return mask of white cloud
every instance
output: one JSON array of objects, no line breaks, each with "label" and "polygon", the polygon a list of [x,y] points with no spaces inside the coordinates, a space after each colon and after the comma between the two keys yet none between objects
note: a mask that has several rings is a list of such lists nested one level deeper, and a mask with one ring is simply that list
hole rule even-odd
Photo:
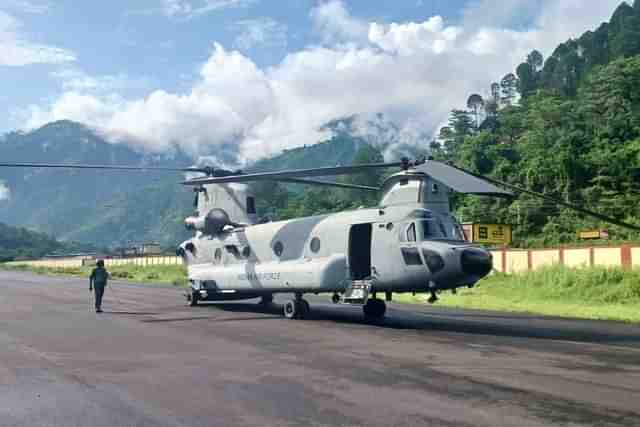
[{"label": "white cloud", "polygon": [[258,0],[162,0],[162,10],[165,16],[175,18],[191,19],[214,11],[231,8],[247,7]]},{"label": "white cloud", "polygon": [[150,79],[142,77],[132,77],[122,73],[113,75],[106,75],[92,76],[87,74],[83,71],[76,68],[62,68],[50,73],[51,77],[60,81],[64,91],[105,93],[115,91],[129,89],[143,89],[148,88],[151,84]]},{"label": "white cloud", "polygon": [[319,3],[317,7],[313,8],[310,15],[313,20],[315,28],[322,36],[324,41],[327,43],[347,41],[351,42],[364,40],[367,36],[368,27],[366,23],[352,17],[344,4],[341,0],[330,0],[328,1]]},{"label": "white cloud", "polygon": [[380,25],[376,23],[371,24],[369,30],[369,38],[370,42],[378,46],[384,51],[397,53],[401,55],[409,56],[419,54],[422,52],[428,52],[432,54],[438,54],[455,48],[455,44],[459,36],[463,30],[459,27],[449,26],[445,28],[443,19],[439,16],[435,16],[421,23],[392,24],[388,26]]},{"label": "white cloud", "polygon": [[[470,93],[488,91],[490,84],[515,68],[531,49],[538,48],[546,55],[560,42],[594,27],[609,18],[618,0],[608,0],[597,3],[574,0],[543,0],[540,13],[528,29],[516,30],[473,22],[473,26],[464,20],[455,25],[447,24],[441,17],[435,16],[423,22],[389,23],[365,23],[349,15],[343,4],[334,0],[314,9],[312,15],[319,29],[326,32],[325,45],[309,47],[289,54],[277,65],[262,70],[242,53],[227,50],[217,44],[207,62],[202,66],[198,81],[184,94],[155,91],[143,99],[129,100],[77,90],[68,92],[47,107],[31,107],[29,125],[34,126],[53,119],[68,118],[82,121],[101,129],[116,142],[126,141],[149,150],[165,150],[177,144],[195,155],[234,148],[242,161],[251,160],[278,152],[286,148],[314,143],[328,135],[319,128],[331,120],[359,114],[358,132],[365,135],[382,132],[376,115],[383,112],[385,120],[395,123],[394,139],[400,143],[425,142],[446,119],[451,108],[464,106]],[[468,10],[466,16],[484,16],[479,8],[476,14]],[[486,7],[489,2],[480,2],[476,8]]]},{"label": "white cloud", "polygon": [[7,200],[9,200],[11,195],[9,187],[2,181],[0,181],[0,201]]},{"label": "white cloud", "polygon": [[264,18],[238,21],[233,26],[241,31],[239,35],[235,38],[234,46],[243,50],[248,50],[255,46],[286,46],[287,42],[287,29],[286,25],[280,23],[270,18]]},{"label": "white cloud", "polygon": [[35,43],[24,39],[20,33],[20,29],[22,25],[16,18],[0,10],[0,65],[11,66],[21,66],[39,63],[48,63],[57,64],[67,62],[75,61],[76,57],[72,51],[48,45]]}]

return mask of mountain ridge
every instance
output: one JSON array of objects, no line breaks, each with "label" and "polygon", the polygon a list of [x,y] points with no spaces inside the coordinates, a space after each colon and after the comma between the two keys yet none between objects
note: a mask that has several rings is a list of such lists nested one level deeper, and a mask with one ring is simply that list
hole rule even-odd
[{"label": "mountain ridge", "polygon": [[[26,227],[64,241],[88,242],[102,246],[114,246],[150,240],[169,246],[188,238],[191,234],[183,228],[183,219],[193,213],[192,201],[193,194],[179,183],[184,177],[178,173],[174,175],[158,172],[140,172],[28,169],[2,168],[0,172],[0,183],[4,182],[12,192],[9,200],[0,201],[0,220],[14,226]],[[31,132],[13,132],[5,135],[0,143],[0,158],[8,162],[97,164],[142,166],[185,167],[195,163],[187,154],[176,151],[166,156],[139,152],[124,144],[111,144],[90,128],[80,123],[65,120],[47,124]],[[275,157],[258,161],[246,170],[272,170],[335,165],[349,163],[365,140],[341,136],[310,146],[290,149]]]}]

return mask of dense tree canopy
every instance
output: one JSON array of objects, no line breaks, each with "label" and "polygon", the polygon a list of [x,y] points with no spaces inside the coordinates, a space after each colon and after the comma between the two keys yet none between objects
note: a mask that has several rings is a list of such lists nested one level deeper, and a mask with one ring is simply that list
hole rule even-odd
[{"label": "dense tree canopy", "polygon": [[0,262],[11,261],[18,258],[37,258],[57,252],[70,252],[95,249],[85,245],[80,245],[72,243],[61,243],[50,237],[45,234],[33,232],[23,228],[16,228],[0,223]]},{"label": "dense tree canopy", "polygon": [[[500,84],[490,83],[491,98],[484,104],[484,120],[474,133],[464,125],[463,111],[453,109],[448,127],[443,128],[439,136],[440,147],[434,151],[437,158],[454,162],[466,168],[576,204],[631,223],[640,224],[640,55],[640,0],[632,7],[624,2],[615,12],[610,22],[558,46],[546,61],[538,51],[532,51],[516,69],[502,78]],[[465,221],[495,221],[513,224],[520,242],[554,244],[576,240],[576,231],[586,228],[609,228],[616,238],[640,238],[637,234],[628,231],[527,196],[522,196],[513,202],[473,197],[456,198],[458,215]],[[475,117],[476,111],[468,104],[467,117]]]}]

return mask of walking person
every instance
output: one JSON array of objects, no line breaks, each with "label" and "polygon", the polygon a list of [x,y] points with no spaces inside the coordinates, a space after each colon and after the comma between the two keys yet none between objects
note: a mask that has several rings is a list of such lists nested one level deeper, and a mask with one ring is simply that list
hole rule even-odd
[{"label": "walking person", "polygon": [[90,293],[95,287],[95,308],[97,313],[101,313],[102,311],[101,307],[103,294],[106,287],[109,276],[108,271],[104,267],[104,260],[98,260],[96,264],[96,268],[93,269],[89,279],[89,287]]}]

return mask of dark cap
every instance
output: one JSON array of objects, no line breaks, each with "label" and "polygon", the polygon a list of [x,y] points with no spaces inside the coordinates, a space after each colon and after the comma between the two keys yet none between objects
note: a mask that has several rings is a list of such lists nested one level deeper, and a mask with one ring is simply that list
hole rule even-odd
[{"label": "dark cap", "polygon": [[96,263],[97,266],[100,267],[104,267],[104,261],[102,260],[98,260]]}]

